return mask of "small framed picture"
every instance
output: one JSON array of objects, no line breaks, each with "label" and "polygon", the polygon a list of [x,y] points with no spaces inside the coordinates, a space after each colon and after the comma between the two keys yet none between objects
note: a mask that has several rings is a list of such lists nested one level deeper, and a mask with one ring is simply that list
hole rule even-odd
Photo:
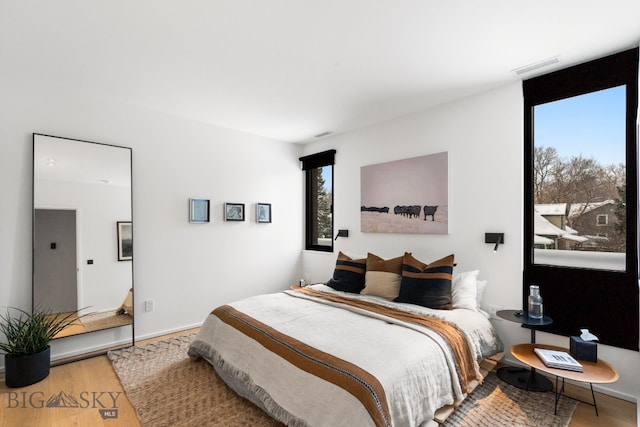
[{"label": "small framed picture", "polygon": [[117,239],[118,257],[118,261],[125,261],[132,260],[133,254],[132,226],[132,221],[117,221]]},{"label": "small framed picture", "polygon": [[224,203],[224,215],[225,221],[245,221],[245,205],[241,203]]},{"label": "small framed picture", "polygon": [[272,223],[271,205],[270,203],[256,203],[256,219],[257,223]]},{"label": "small framed picture", "polygon": [[206,223],[210,222],[210,201],[207,199],[202,199],[190,198],[190,214],[189,219],[190,223]]}]

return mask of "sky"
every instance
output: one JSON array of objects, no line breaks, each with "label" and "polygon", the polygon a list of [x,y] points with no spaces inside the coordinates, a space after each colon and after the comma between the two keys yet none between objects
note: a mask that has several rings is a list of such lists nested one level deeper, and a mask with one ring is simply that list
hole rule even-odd
[{"label": "sky", "polygon": [[325,188],[329,193],[332,189],[332,176],[331,172],[332,168],[331,166],[329,167],[323,167],[321,173],[321,174],[325,181],[325,185],[324,186]]},{"label": "sky", "polygon": [[603,166],[611,164],[625,164],[625,129],[624,125],[625,117],[625,86],[621,86],[536,106],[534,111],[535,129],[535,146],[554,147],[561,158],[565,159],[582,154],[584,158],[594,158]]}]

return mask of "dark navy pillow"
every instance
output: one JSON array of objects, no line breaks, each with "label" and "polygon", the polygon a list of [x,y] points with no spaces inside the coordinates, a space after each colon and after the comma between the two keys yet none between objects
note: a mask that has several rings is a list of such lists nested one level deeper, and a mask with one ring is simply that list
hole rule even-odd
[{"label": "dark navy pillow", "polygon": [[339,251],[333,276],[326,284],[335,290],[353,293],[360,293],[365,285],[366,259],[353,259]]},{"label": "dark navy pillow", "polygon": [[413,258],[411,254],[405,253],[403,259],[402,276],[399,296],[393,300],[396,302],[407,303],[419,305],[435,309],[452,309],[452,277],[454,262],[454,255],[450,255],[427,265]]}]

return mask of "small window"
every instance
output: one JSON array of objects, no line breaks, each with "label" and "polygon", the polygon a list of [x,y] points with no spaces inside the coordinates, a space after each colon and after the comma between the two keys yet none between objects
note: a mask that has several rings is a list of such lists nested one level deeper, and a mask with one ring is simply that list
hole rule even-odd
[{"label": "small window", "polygon": [[600,226],[604,226],[608,225],[608,215],[606,214],[601,214],[597,215],[597,225]]},{"label": "small window", "polygon": [[330,150],[325,152],[314,154],[300,158],[305,175],[305,248],[310,250],[333,252],[333,168],[336,150]]}]

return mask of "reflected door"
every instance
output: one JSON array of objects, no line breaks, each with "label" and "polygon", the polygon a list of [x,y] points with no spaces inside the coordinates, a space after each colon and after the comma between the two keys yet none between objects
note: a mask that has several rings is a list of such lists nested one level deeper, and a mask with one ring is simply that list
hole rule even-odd
[{"label": "reflected door", "polygon": [[34,291],[50,311],[63,313],[77,311],[77,276],[76,253],[76,210],[36,209],[34,215]]}]

